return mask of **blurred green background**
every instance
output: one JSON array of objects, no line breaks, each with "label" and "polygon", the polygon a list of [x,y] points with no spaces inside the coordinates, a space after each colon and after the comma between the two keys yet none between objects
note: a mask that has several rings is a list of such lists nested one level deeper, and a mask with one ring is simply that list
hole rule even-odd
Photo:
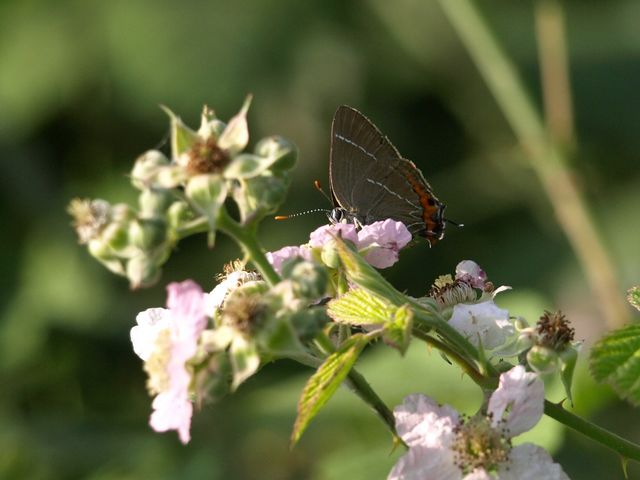
[{"label": "blurred green background", "polygon": [[[126,177],[138,153],[167,143],[168,121],[157,105],[164,103],[196,127],[202,105],[207,102],[224,120],[234,114],[248,91],[255,95],[249,117],[252,139],[278,133],[298,143],[301,157],[283,214],[328,205],[312,187],[315,178],[327,185],[330,120],[337,105],[354,105],[377,123],[405,156],[417,162],[447,207],[448,217],[465,224],[464,229],[449,228],[446,239],[430,250],[424,244],[403,253],[400,263],[385,273],[395,286],[421,296],[436,276],[453,271],[457,262],[470,257],[481,264],[494,282],[515,287],[500,303],[534,322],[545,308],[565,310],[587,348],[606,328],[578,261],[504,117],[437,3],[431,0],[298,1],[82,1],[6,0],[0,3],[0,169],[2,234],[0,244],[0,479],[383,479],[401,452],[391,452],[390,436],[376,417],[344,389],[313,422],[297,449],[288,451],[288,438],[295,416],[295,403],[309,371],[288,362],[271,365],[231,397],[194,415],[191,444],[182,447],[175,433],[157,435],[146,425],[150,408],[140,361],[132,352],[128,336],[137,311],[165,304],[165,283],[192,277],[209,289],[223,264],[239,255],[233,243],[221,237],[214,250],[207,250],[205,236],[185,240],[166,265],[161,283],[145,291],[130,292],[125,280],[111,275],[78,246],[64,207],[73,196],[100,197],[113,202],[136,199]],[[639,172],[640,130],[640,3],[634,0],[588,1],[565,1],[572,91],[579,144],[571,164],[592,210],[599,231],[613,259],[621,291],[640,282]],[[367,352],[357,365],[390,406],[407,394],[418,390],[469,412],[478,406],[477,391],[436,355],[416,343],[405,359],[379,345]],[[539,106],[541,97],[534,19],[535,2],[483,1],[483,13],[517,67]],[[529,437],[547,446],[573,479],[623,478],[616,455],[547,419]],[[629,438],[640,442],[640,414],[614,399],[608,388],[591,384],[583,367],[577,376],[576,411]],[[303,242],[324,217],[311,215],[286,222],[265,221],[260,236],[267,249]],[[630,478],[640,470],[631,465]]]}]

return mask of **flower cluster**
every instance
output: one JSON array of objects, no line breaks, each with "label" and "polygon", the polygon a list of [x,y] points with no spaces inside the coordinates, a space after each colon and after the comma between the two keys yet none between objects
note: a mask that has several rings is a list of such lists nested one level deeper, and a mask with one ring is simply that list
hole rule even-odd
[{"label": "flower cluster", "polygon": [[250,103],[250,96],[239,112],[226,124],[217,118],[212,110],[207,107],[203,110],[200,128],[196,131],[190,129],[174,114],[165,108],[171,119],[171,158],[157,150],[149,150],[137,159],[130,175],[132,184],[139,192],[137,209],[123,204],[112,205],[103,200],[73,200],[67,209],[73,218],[79,241],[88,245],[89,253],[115,273],[127,277],[132,288],[150,286],[160,277],[160,267],[168,258],[176,243],[182,238],[195,232],[208,231],[210,246],[214,241],[216,232],[226,214],[224,203],[227,198],[233,198],[238,208],[241,226],[249,226],[275,210],[282,201],[290,181],[289,172],[296,160],[296,148],[283,138],[275,136],[259,140],[251,154],[245,150],[250,140],[246,116]]},{"label": "flower cluster", "polygon": [[404,224],[390,219],[382,221],[377,221],[358,230],[354,224],[344,223],[339,223],[321,226],[311,233],[307,244],[299,246],[286,246],[277,251],[267,253],[267,258],[277,271],[280,272],[285,262],[290,259],[299,257],[309,260],[313,258],[320,258],[324,264],[335,269],[338,260],[335,250],[335,237],[351,242],[368,263],[373,266],[381,269],[390,267],[398,261],[400,250],[409,244],[412,238],[411,234]]},{"label": "flower cluster", "polygon": [[389,480],[458,480],[491,480],[536,480],[540,479],[561,480],[569,479],[560,466],[554,462],[545,450],[533,444],[526,443],[513,447],[511,443],[512,438],[532,428],[542,416],[544,400],[544,385],[535,373],[528,372],[521,366],[517,366],[500,376],[500,384],[490,397],[486,411],[466,420],[449,405],[440,406],[429,397],[417,394],[407,396],[402,404],[394,409],[397,431],[409,448],[408,453],[401,457],[388,476]]}]

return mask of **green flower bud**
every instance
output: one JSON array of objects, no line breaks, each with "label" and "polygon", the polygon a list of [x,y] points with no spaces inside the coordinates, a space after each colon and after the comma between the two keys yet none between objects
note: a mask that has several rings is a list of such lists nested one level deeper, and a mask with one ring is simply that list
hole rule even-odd
[{"label": "green flower bud", "polygon": [[297,296],[309,299],[317,299],[323,296],[326,291],[328,278],[326,270],[322,267],[312,262],[307,261],[297,258],[285,263],[282,270],[283,277],[291,280],[294,292]]},{"label": "green flower bud", "polygon": [[108,261],[113,260],[117,258],[112,249],[109,245],[109,243],[102,238],[94,238],[87,243],[88,250],[91,256],[102,262],[103,261]]},{"label": "green flower bud", "polygon": [[160,169],[169,165],[170,163],[169,159],[161,152],[157,150],[149,150],[137,158],[131,173],[131,181],[134,187],[140,190],[144,190],[154,183]]},{"label": "green flower bud", "polygon": [[175,198],[170,191],[163,189],[144,189],[139,197],[140,216],[146,218],[163,217],[165,213]]},{"label": "green flower bud", "polygon": [[157,219],[137,219],[139,220],[132,221],[129,226],[129,237],[132,244],[144,251],[150,251],[163,244],[167,238],[167,230],[165,220]]},{"label": "green flower bud", "polygon": [[168,208],[166,217],[170,228],[174,230],[178,229],[188,222],[194,219],[194,213],[187,203],[183,201],[176,201]]},{"label": "green flower bud", "polygon": [[113,222],[107,225],[101,234],[100,239],[114,252],[120,252],[129,246],[129,236],[127,224]]},{"label": "green flower bud", "polygon": [[270,159],[271,167],[274,171],[282,172],[292,169],[295,165],[297,158],[297,147],[287,140],[279,136],[272,136],[260,140],[256,145],[254,152],[258,155]]},{"label": "green flower bud", "polygon": [[204,174],[191,177],[186,186],[185,193],[187,197],[198,212],[206,217],[209,223],[210,231],[215,231],[218,213],[226,198],[227,192],[226,184],[220,175],[210,174]]},{"label": "green flower bud", "polygon": [[275,211],[285,199],[289,183],[288,177],[276,177],[265,171],[265,174],[242,181],[239,184],[233,191],[233,197],[237,204],[243,221],[252,218],[261,217]]},{"label": "green flower bud", "polygon": [[536,372],[540,374],[545,374],[554,372],[556,370],[558,362],[558,354],[550,348],[538,345],[534,345],[527,353],[526,357],[528,365]]},{"label": "green flower bud", "polygon": [[336,245],[335,241],[332,240],[327,242],[322,246],[321,255],[321,259],[324,264],[333,269],[337,269],[340,265],[340,259]]},{"label": "green flower bud", "polygon": [[136,289],[150,286],[157,282],[160,276],[160,269],[149,255],[141,254],[129,259],[126,265],[126,275],[129,280],[131,289]]}]

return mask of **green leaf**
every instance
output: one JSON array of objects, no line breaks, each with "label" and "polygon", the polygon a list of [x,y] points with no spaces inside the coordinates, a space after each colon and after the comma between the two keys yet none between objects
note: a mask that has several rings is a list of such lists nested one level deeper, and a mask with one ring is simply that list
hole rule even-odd
[{"label": "green leaf", "polygon": [[392,303],[397,306],[404,305],[407,301],[406,297],[392,286],[377,270],[366,262],[357,252],[352,249],[339,237],[335,237],[338,254],[348,277],[352,282],[373,294],[389,300]]},{"label": "green leaf", "polygon": [[635,286],[628,290],[628,292],[627,299],[629,303],[637,309],[640,310],[640,286]]},{"label": "green leaf", "polygon": [[296,444],[311,421],[332,396],[351,370],[364,346],[368,343],[368,339],[362,335],[355,335],[350,338],[335,352],[329,356],[308,381],[304,388],[298,403],[298,414],[294,426],[291,438],[291,446]]},{"label": "green leaf", "polygon": [[596,343],[592,349],[590,359],[590,369],[593,376],[598,382],[605,382],[611,385],[620,397],[635,405],[640,405],[640,325],[631,325],[612,332]]},{"label": "green leaf", "polygon": [[371,294],[362,288],[357,288],[349,291],[345,294],[338,298],[329,302],[327,309],[327,313],[336,323],[344,323],[352,325],[369,325],[382,324],[388,321],[392,318],[396,308],[380,298]]},{"label": "green leaf", "polygon": [[392,320],[387,322],[384,326],[383,331],[383,341],[389,345],[399,350],[402,355],[404,355],[410,343],[413,321],[413,313],[407,304],[396,309]]}]

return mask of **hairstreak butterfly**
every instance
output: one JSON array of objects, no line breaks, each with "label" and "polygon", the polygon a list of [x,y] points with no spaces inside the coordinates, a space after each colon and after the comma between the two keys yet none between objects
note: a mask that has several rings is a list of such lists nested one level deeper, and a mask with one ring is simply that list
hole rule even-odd
[{"label": "hairstreak butterfly", "polygon": [[443,215],[445,207],[437,198],[421,172],[411,161],[404,159],[390,141],[372,122],[356,109],[343,105],[338,108],[333,118],[331,138],[330,169],[330,186],[334,207],[329,216],[331,221],[336,222],[345,220],[360,226],[389,218],[404,223],[414,238],[418,236],[425,237],[431,247],[444,236],[445,222]]}]

